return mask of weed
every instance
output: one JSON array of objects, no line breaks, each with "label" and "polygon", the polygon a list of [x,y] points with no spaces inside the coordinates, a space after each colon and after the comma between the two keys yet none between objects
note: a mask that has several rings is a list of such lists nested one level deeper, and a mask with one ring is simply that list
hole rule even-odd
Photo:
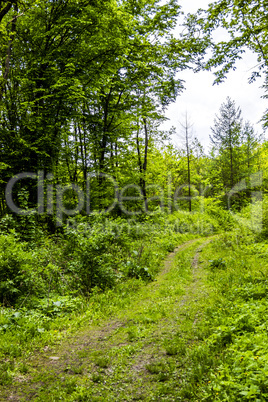
[{"label": "weed", "polygon": [[97,373],[93,373],[91,377],[92,381],[95,383],[99,383],[103,382],[103,376],[101,374]]},{"label": "weed", "polygon": [[146,369],[152,374],[154,374],[165,373],[166,369],[166,367],[165,363],[161,362],[153,362],[146,365]]},{"label": "weed", "polygon": [[127,331],[128,336],[128,340],[131,342],[136,341],[140,336],[140,331],[138,327],[136,326],[131,326]]},{"label": "weed", "polygon": [[170,378],[170,374],[166,372],[160,372],[157,379],[159,379],[157,380],[161,382],[168,381]]},{"label": "weed", "polygon": [[71,371],[75,374],[83,374],[83,367],[81,366],[71,366]]},{"label": "weed", "polygon": [[23,362],[19,369],[21,373],[26,374],[28,373],[29,369],[29,368],[25,362]]},{"label": "weed", "polygon": [[69,394],[73,394],[77,387],[77,385],[76,380],[71,378],[71,379],[66,380],[63,385],[64,385],[66,393]]},{"label": "weed", "polygon": [[209,260],[209,261],[211,269],[226,269],[227,265],[226,266],[226,261],[221,258],[217,258],[219,259]]},{"label": "weed", "polygon": [[101,356],[97,358],[95,362],[97,366],[104,369],[109,367],[110,363],[110,359],[106,356]]}]

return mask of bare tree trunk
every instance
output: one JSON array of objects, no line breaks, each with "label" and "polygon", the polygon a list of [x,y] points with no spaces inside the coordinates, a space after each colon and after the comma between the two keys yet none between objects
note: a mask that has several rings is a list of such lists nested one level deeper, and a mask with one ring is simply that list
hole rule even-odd
[{"label": "bare tree trunk", "polygon": [[146,118],[143,118],[144,138],[144,151],[143,162],[141,153],[139,135],[139,125],[136,135],[136,142],[138,158],[138,165],[140,173],[140,185],[142,192],[145,205],[145,210],[148,211],[147,199],[146,186],[146,175],[148,159],[149,134],[148,129],[147,122]]},{"label": "bare tree trunk", "polygon": [[[7,81],[10,69],[10,63],[12,51],[12,48],[15,35],[16,27],[16,23],[18,16],[16,16],[12,19],[11,24],[12,24],[11,29],[11,33],[10,38],[8,44],[7,53],[5,63],[5,67],[2,78],[2,83],[0,87],[0,101],[2,100],[4,91],[5,89],[6,81]],[[7,6],[2,9],[0,13],[0,23],[3,18],[8,12],[11,8],[12,4],[12,2],[11,2],[7,4]],[[18,13],[18,9],[17,2],[14,2],[14,10]],[[1,6],[1,1],[0,4]]]},{"label": "bare tree trunk", "polygon": [[232,135],[231,130],[231,126],[229,129],[229,143],[230,159],[230,173],[231,185],[231,189],[234,185],[234,180],[233,163],[233,148],[231,140]]},{"label": "bare tree trunk", "polygon": [[145,204],[145,209],[147,213],[148,210],[147,200],[146,187],[146,173],[147,169],[148,151],[149,137],[148,132],[147,121],[145,117],[143,120],[144,125],[145,139],[145,146],[144,155],[143,168],[142,187],[144,200]]},{"label": "bare tree trunk", "polygon": [[191,195],[191,154],[190,139],[190,135],[189,131],[192,126],[189,122],[187,113],[186,111],[185,120],[185,124],[180,123],[184,131],[185,139],[185,143],[187,162],[187,175],[188,195],[188,204],[189,212],[193,211],[192,210]]},{"label": "bare tree trunk", "polygon": [[80,145],[80,152],[82,164],[83,176],[84,183],[83,184],[83,189],[85,189],[85,187],[87,179],[87,166],[86,155],[87,157],[86,150],[85,131],[84,132],[83,139],[81,129],[79,123],[78,124],[79,143]]}]

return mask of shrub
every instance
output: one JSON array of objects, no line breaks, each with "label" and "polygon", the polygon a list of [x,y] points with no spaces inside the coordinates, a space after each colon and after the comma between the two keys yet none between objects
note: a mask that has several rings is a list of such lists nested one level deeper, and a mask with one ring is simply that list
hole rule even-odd
[{"label": "shrub", "polygon": [[102,289],[113,286],[116,280],[116,263],[117,259],[115,255],[117,239],[116,234],[112,232],[100,231],[96,226],[89,231],[78,232],[74,230],[68,233],[68,242],[66,252],[73,257],[72,258],[68,265],[68,271],[72,274],[74,281],[72,287],[74,285],[86,294],[90,293],[92,289],[96,286]]},{"label": "shrub", "polygon": [[25,243],[18,243],[18,240],[15,235],[0,235],[0,297],[3,303],[13,304],[23,294],[27,294],[32,288],[34,284],[29,268],[33,260],[31,254],[25,250]]}]

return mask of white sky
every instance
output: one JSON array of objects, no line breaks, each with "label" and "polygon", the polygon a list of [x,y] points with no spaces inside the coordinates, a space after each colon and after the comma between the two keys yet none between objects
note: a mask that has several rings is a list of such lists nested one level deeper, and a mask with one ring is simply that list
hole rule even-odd
[{"label": "white sky", "polygon": [[[240,106],[244,120],[249,120],[259,134],[263,132],[260,120],[267,107],[267,101],[261,98],[265,91],[260,86],[264,83],[261,78],[251,84],[247,83],[252,69],[258,64],[256,55],[246,51],[242,60],[238,61],[236,65],[237,69],[229,73],[225,82],[219,85],[212,85],[215,77],[212,72],[205,71],[197,73],[190,71],[186,71],[179,73],[178,77],[185,80],[185,90],[167,110],[166,115],[170,120],[164,123],[163,128],[167,130],[173,126],[180,132],[180,126],[179,121],[183,122],[185,113],[187,111],[188,116],[193,124],[193,135],[198,138],[207,151],[210,144],[209,136],[211,133],[210,127],[213,125],[215,114],[219,114],[219,109],[222,103],[225,102],[227,96],[236,101],[236,106]],[[179,0],[185,13],[194,12],[199,8],[206,8],[211,1],[203,0],[196,1],[192,0]],[[179,145],[181,140],[173,136],[173,141]]]}]

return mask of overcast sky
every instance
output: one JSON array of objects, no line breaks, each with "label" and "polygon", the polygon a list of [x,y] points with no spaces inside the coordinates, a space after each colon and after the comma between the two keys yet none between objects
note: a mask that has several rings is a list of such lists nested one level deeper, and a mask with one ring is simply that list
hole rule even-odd
[{"label": "overcast sky", "polygon": [[[204,146],[207,151],[210,143],[209,137],[215,116],[219,111],[220,106],[225,101],[227,96],[231,97],[241,109],[244,120],[249,120],[259,134],[263,132],[261,123],[259,121],[267,107],[267,101],[261,98],[265,91],[261,88],[263,81],[260,77],[255,83],[249,84],[248,80],[251,70],[258,64],[256,55],[247,52],[243,58],[236,65],[237,69],[229,73],[225,82],[219,85],[212,85],[215,78],[212,72],[207,71],[196,73],[189,71],[185,71],[179,74],[178,77],[185,80],[185,85],[186,89],[168,109],[166,115],[170,120],[165,123],[163,128],[168,129],[173,126],[177,128],[178,134],[180,130],[179,121],[183,121],[186,110],[193,125],[193,135],[197,137]],[[202,0],[179,0],[185,13],[194,12],[199,8],[206,8],[210,1]],[[179,140],[174,137],[173,141],[179,144]]]}]

